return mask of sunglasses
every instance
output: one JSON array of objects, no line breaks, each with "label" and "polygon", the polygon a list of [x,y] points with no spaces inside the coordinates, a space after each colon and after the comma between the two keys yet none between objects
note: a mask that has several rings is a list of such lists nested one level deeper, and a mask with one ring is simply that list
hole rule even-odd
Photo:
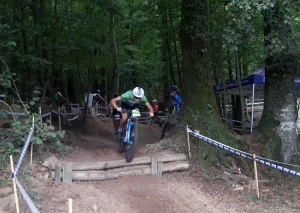
[{"label": "sunglasses", "polygon": [[134,99],[137,99],[139,100],[142,99],[134,96]]}]

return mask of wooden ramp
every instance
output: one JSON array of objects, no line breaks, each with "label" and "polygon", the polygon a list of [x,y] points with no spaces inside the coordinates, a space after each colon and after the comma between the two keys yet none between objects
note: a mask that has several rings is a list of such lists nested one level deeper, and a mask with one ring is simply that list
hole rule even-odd
[{"label": "wooden ramp", "polygon": [[65,162],[59,161],[54,164],[56,165],[49,165],[49,178],[57,182],[72,183],[72,181],[98,181],[103,180],[116,179],[126,175],[149,175],[160,176],[166,172],[171,172],[181,170],[186,170],[190,167],[185,154],[165,154],[163,155],[150,156],[135,158],[131,163],[127,163],[124,158],[124,160],[111,161],[97,162],[92,163],[70,162]]}]

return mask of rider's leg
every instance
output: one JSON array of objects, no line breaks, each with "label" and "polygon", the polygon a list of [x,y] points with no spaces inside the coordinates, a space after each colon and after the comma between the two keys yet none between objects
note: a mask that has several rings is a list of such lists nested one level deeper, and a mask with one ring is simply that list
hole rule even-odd
[{"label": "rider's leg", "polygon": [[117,139],[120,140],[121,138],[121,136],[122,130],[126,121],[128,116],[127,117],[127,112],[126,112],[122,113],[122,115],[120,121],[118,130],[117,135]]},{"label": "rider's leg", "polygon": [[120,120],[119,130],[123,130],[121,129],[123,128],[126,121],[128,117],[127,115],[127,111],[123,112],[122,111],[122,116]]},{"label": "rider's leg", "polygon": [[117,139],[120,140],[121,138],[121,136],[122,130],[126,121],[128,117],[127,114],[127,109],[128,111],[131,107],[131,106],[123,102],[122,103],[121,107],[122,109],[122,115],[120,121],[119,127],[117,135]]}]

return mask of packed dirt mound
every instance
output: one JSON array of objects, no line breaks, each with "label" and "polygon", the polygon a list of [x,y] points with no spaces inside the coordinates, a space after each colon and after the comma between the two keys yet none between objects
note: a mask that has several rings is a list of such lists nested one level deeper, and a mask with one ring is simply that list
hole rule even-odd
[{"label": "packed dirt mound", "polygon": [[[81,131],[77,131],[73,136],[72,140],[76,150],[67,157],[73,161],[90,162],[105,160],[119,160],[124,159],[124,153],[120,154],[118,151],[118,145],[117,145],[114,133],[112,120],[111,118],[95,117],[87,117],[86,122]],[[161,128],[156,128],[150,127],[139,123],[138,128],[138,139],[136,147],[136,152],[135,157],[145,156],[145,153],[140,150],[149,144],[159,143],[159,139]]]},{"label": "packed dirt mound", "polygon": [[[112,120],[111,118],[95,117],[87,117],[86,123],[83,129],[83,133],[90,136],[97,136],[103,139],[106,139],[110,141],[115,139]],[[137,147],[139,147],[147,144],[158,143],[159,141],[160,134],[162,129],[157,127],[156,128],[152,127],[139,123],[138,128],[138,142]]]}]

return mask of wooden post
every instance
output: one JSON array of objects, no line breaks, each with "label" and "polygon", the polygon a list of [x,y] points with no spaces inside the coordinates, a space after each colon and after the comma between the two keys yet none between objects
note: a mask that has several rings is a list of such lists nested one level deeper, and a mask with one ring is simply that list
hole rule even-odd
[{"label": "wooden post", "polygon": [[255,159],[256,159],[256,155],[254,154],[253,153],[254,166],[255,178],[256,188],[257,198],[259,198],[259,191],[258,182],[258,178],[257,167]]},{"label": "wooden post", "polygon": [[163,164],[163,162],[158,162],[157,165],[157,174],[160,178],[162,176]]},{"label": "wooden post", "polygon": [[65,164],[63,166],[63,183],[66,183],[71,184],[72,182],[72,170],[71,165]]},{"label": "wooden post", "polygon": [[79,121],[80,113],[80,109],[79,104],[77,104],[78,114],[78,119]]},{"label": "wooden post", "polygon": [[61,114],[60,109],[60,107],[58,107],[59,115],[59,131],[61,131],[61,117],[60,112]]},{"label": "wooden post", "polygon": [[68,200],[68,213],[72,213],[72,200],[70,197]]},{"label": "wooden post", "polygon": [[42,124],[42,112],[41,107],[37,108],[39,109],[39,113],[41,117],[40,120]]},{"label": "wooden post", "polygon": [[156,158],[152,157],[151,160],[151,175],[157,175],[157,162]]},{"label": "wooden post", "polygon": [[[189,134],[189,132],[187,131],[187,137],[188,147],[189,155],[189,159],[191,159],[190,145]],[[188,124],[187,126],[187,129],[186,130],[188,130]]]},{"label": "wooden post", "polygon": [[246,116],[246,120],[249,121],[248,109],[247,102],[247,98],[245,98],[245,110]]},{"label": "wooden post", "polygon": [[[30,166],[32,166],[33,156],[33,144],[31,141],[31,145],[30,158]],[[34,117],[33,115],[32,122],[33,124],[34,122]]]},{"label": "wooden post", "polygon": [[50,127],[52,123],[52,105],[50,105]]},{"label": "wooden post", "polygon": [[55,182],[60,183],[61,181],[61,170],[60,166],[56,165],[55,166]]},{"label": "wooden post", "polygon": [[[17,213],[21,212],[19,210],[19,206],[17,192],[16,185],[14,177],[12,179],[13,183],[13,187],[15,200]],[[14,168],[12,155],[10,155],[10,160],[12,175],[14,172]]]},{"label": "wooden post", "polygon": [[30,166],[32,166],[33,158],[33,144],[31,141],[31,145],[30,158]]}]

